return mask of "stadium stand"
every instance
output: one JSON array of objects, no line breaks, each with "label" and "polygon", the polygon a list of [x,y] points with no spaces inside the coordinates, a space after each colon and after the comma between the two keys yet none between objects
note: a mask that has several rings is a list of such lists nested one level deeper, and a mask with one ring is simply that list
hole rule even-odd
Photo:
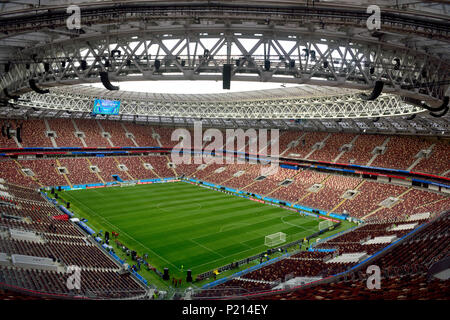
[{"label": "stadium stand", "polygon": [[128,274],[119,274],[119,266],[94,244],[87,240],[86,236],[67,220],[52,220],[52,216],[62,215],[56,208],[48,204],[34,190],[7,184],[2,184],[7,186],[9,191],[15,196],[16,206],[20,204],[20,209],[13,207],[7,207],[10,214],[27,217],[31,221],[25,222],[19,222],[2,215],[0,219],[0,227],[2,231],[21,230],[35,232],[35,239],[19,240],[14,239],[6,233],[2,232],[0,236],[0,252],[9,255],[22,255],[43,258],[51,258],[58,266],[58,271],[41,270],[36,267],[13,264],[0,267],[0,283],[12,290],[25,293],[30,290],[37,294],[44,295],[48,294],[55,297],[59,294],[73,296],[74,292],[68,289],[66,282],[69,275],[66,271],[66,266],[77,265],[83,269],[83,279],[81,289],[74,294],[94,298],[124,298],[145,295],[145,289]]},{"label": "stadium stand", "polygon": [[[73,147],[82,148],[83,146],[81,139],[75,136],[75,129],[71,119],[50,119],[46,121],[48,121],[50,129],[56,133],[56,139],[55,137],[56,144],[60,147]],[[37,143],[36,147],[40,145]]]},{"label": "stadium stand", "polygon": [[111,147],[108,142],[107,139],[102,136],[100,128],[98,124],[95,120],[85,121],[76,119],[74,122],[80,132],[85,133],[83,138],[88,148],[89,147]]},{"label": "stadium stand", "polygon": [[46,128],[44,122],[41,120],[28,120],[22,127],[23,132],[22,133],[23,140],[22,145],[24,147],[37,147],[35,146],[44,147],[53,147],[50,138],[46,134]]},{"label": "stadium stand", "polygon": [[372,152],[377,146],[381,146],[385,140],[387,136],[375,135],[371,135],[366,134],[362,135],[359,135],[355,142],[354,141],[353,148],[349,151],[345,152],[340,158],[338,162],[343,163],[352,163],[360,165],[367,165],[369,161],[373,156]]},{"label": "stadium stand", "polygon": [[381,281],[382,285],[380,289],[368,289],[367,284],[368,274],[360,270],[335,279],[329,283],[313,285],[308,288],[296,290],[280,294],[262,296],[257,299],[265,299],[326,300],[330,299],[357,300],[425,300],[447,299],[449,294],[449,280],[443,280],[434,277],[428,273],[428,268],[434,263],[447,256],[449,252],[449,245],[447,240],[450,224],[449,214],[447,213],[437,220],[432,222],[408,239],[402,242],[387,253],[369,263],[380,267],[382,277]]},{"label": "stadium stand", "polygon": [[[448,156],[450,153],[450,143],[447,141],[437,141],[434,146],[432,150],[431,155],[427,158],[422,158],[418,164],[413,168],[414,171],[421,172],[431,173],[440,175],[446,172],[450,166],[450,160]],[[449,173],[446,175],[449,176]]]},{"label": "stadium stand", "polygon": [[[313,147],[315,144],[320,142],[324,140],[329,134],[330,133],[322,132],[308,132],[300,139],[300,143],[295,147],[290,150],[289,149],[289,154],[295,154],[295,156],[301,158],[305,158],[309,153],[313,152]],[[329,159],[330,162],[333,159]]]},{"label": "stadium stand", "polygon": [[127,132],[131,133],[133,136],[133,138],[137,144],[141,147],[158,146],[157,142],[156,140],[152,138],[152,131],[150,126],[134,124],[130,123],[125,123],[122,125],[126,128]]},{"label": "stadium stand", "polygon": [[323,148],[314,152],[310,158],[316,160],[327,161],[331,161],[333,162],[336,157],[343,151],[339,149],[346,144],[348,144],[354,139],[356,135],[339,133],[334,133],[326,142]]},{"label": "stadium stand", "polygon": [[105,132],[110,134],[110,139],[114,147],[127,147],[134,146],[132,140],[126,137],[126,133],[122,126],[121,126],[120,122],[112,121],[99,121],[99,123],[102,127],[104,131]]},{"label": "stadium stand", "polygon": [[[121,1],[3,0],[0,9],[0,300],[69,299],[230,299],[389,300],[436,299],[449,300],[450,150],[449,76],[450,72],[450,2],[441,0],[360,1],[350,0]],[[366,266],[380,266],[383,287],[369,290]],[[81,287],[75,288],[69,283],[72,267],[82,271]],[[328,308],[335,315],[362,317],[353,307],[346,309]],[[177,163],[175,145],[192,161],[197,154],[203,161]],[[175,130],[187,130],[195,141],[173,140]],[[50,307],[43,313],[31,306],[34,317],[54,312]],[[176,308],[166,308],[164,317],[169,319]],[[153,306],[145,311],[152,317],[159,313]],[[96,316],[80,307],[84,317]],[[432,316],[436,308],[422,308]],[[62,318],[71,313],[69,309],[58,314]],[[297,316],[303,316],[304,307],[298,307]],[[195,137],[200,123],[202,137]],[[222,135],[207,136],[207,130]],[[383,317],[392,315],[383,307]],[[320,316],[325,307],[314,312]]]},{"label": "stadium stand", "polygon": [[98,176],[93,172],[89,168],[89,164],[85,158],[60,158],[59,160],[62,166],[66,167],[68,172],[68,176],[70,180],[73,184],[80,184],[99,183],[101,182]]},{"label": "stadium stand", "polygon": [[58,173],[57,164],[54,159],[48,160],[23,160],[19,162],[22,167],[26,169],[31,169],[34,174],[37,181],[43,185],[47,186],[66,185],[67,183],[61,174]]},{"label": "stadium stand", "polygon": [[412,165],[414,161],[414,157],[419,153],[419,151],[428,149],[432,144],[430,141],[416,137],[404,137],[392,136],[387,145],[387,149],[385,153],[377,156],[372,165],[378,167],[389,167],[397,169],[402,169],[406,170]]}]

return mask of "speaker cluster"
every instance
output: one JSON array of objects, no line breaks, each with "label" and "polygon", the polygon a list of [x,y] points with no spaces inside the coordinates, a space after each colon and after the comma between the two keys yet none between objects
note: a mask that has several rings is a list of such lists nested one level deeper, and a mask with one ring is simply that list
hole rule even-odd
[{"label": "speaker cluster", "polygon": [[[2,137],[9,139],[13,138],[13,130],[12,126],[8,121],[7,123],[3,123],[1,127],[1,133]],[[18,142],[21,143],[22,143],[22,128],[23,124],[18,124],[20,125],[16,125],[15,134]]]}]

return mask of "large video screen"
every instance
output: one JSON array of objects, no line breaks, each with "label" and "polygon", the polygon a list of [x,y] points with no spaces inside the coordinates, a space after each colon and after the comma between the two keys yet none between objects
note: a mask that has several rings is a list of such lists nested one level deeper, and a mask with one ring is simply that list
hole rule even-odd
[{"label": "large video screen", "polygon": [[119,114],[120,106],[120,101],[115,101],[99,99],[95,99],[94,103],[93,114],[112,115],[117,115]]}]

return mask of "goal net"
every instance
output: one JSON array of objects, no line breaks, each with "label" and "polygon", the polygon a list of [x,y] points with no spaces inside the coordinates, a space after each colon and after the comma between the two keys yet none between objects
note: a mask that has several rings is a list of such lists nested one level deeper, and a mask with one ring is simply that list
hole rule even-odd
[{"label": "goal net", "polygon": [[319,230],[320,231],[326,229],[327,229],[332,226],[333,226],[333,222],[328,220],[324,220],[326,221],[321,221],[318,226]]},{"label": "goal net", "polygon": [[136,186],[136,182],[132,181],[128,182],[122,182],[120,183],[120,187],[125,187]]},{"label": "goal net", "polygon": [[265,236],[265,245],[269,247],[272,247],[280,244],[286,242],[286,234],[282,232],[278,232],[273,234]]}]

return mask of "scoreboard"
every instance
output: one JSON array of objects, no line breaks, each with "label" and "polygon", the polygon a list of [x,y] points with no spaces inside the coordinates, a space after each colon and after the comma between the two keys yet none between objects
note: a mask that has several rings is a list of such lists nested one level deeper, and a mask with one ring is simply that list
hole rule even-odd
[{"label": "scoreboard", "polygon": [[117,115],[119,114],[120,106],[120,101],[115,101],[99,99],[95,99],[94,103],[93,114],[110,115]]}]

